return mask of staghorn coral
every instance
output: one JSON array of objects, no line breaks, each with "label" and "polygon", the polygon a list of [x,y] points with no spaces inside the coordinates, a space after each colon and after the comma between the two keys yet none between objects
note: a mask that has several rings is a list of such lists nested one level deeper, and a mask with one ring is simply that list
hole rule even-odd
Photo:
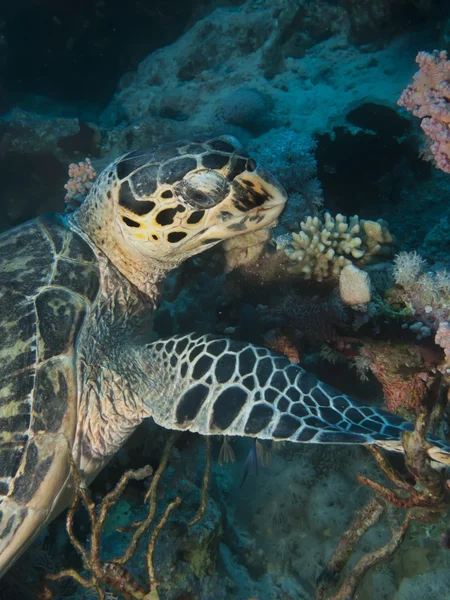
[{"label": "staghorn coral", "polygon": [[307,279],[313,279],[320,282],[329,279],[337,279],[341,271],[344,267],[353,263],[359,266],[369,263],[374,257],[381,258],[387,258],[392,250],[393,238],[387,228],[387,224],[381,219],[375,222],[362,220],[356,215],[348,218],[341,214],[332,217],[329,213],[325,213],[323,222],[319,217],[308,217],[300,223],[300,232],[292,234],[290,244],[277,244],[277,248],[283,250],[292,262],[289,272],[298,274]]}]

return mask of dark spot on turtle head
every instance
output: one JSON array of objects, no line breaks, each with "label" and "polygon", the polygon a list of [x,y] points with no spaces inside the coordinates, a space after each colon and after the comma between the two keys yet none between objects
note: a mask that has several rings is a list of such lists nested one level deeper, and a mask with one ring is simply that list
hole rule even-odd
[{"label": "dark spot on turtle head", "polygon": [[255,203],[253,197],[252,197],[254,193],[252,189],[247,189],[241,186],[240,183],[234,182],[232,183],[233,195],[232,200],[233,204],[236,208],[242,212],[246,212],[251,209],[255,208]]},{"label": "dark spot on turtle head", "polygon": [[156,234],[152,234],[152,239],[156,241],[159,239],[157,235]]},{"label": "dark spot on turtle head", "polygon": [[141,225],[137,222],[125,216],[123,216],[122,219],[125,224],[130,227],[139,228],[140,226]]},{"label": "dark spot on turtle head", "polygon": [[205,245],[215,243],[222,241],[222,239],[220,238],[210,238],[202,241],[202,245]]},{"label": "dark spot on turtle head", "polygon": [[158,165],[153,164],[151,165],[146,165],[134,173],[131,177],[131,181],[132,187],[138,197],[148,197],[155,193],[157,186],[157,181]]},{"label": "dark spot on turtle head", "polygon": [[255,192],[257,191],[250,189],[252,190],[248,190],[249,197],[250,197],[256,206],[260,206],[270,199],[272,196],[267,192],[264,189],[260,192]]},{"label": "dark spot on turtle head", "polygon": [[253,188],[254,187],[254,183],[251,181],[247,179],[241,179],[242,183],[249,187]]},{"label": "dark spot on turtle head", "polygon": [[129,210],[135,214],[140,216],[148,214],[154,207],[155,203],[151,201],[140,201],[136,199],[134,194],[131,189],[129,182],[125,181],[121,185],[119,193],[119,205]]},{"label": "dark spot on turtle head", "polygon": [[179,144],[176,142],[171,142],[159,145],[155,151],[155,159],[159,162],[165,161],[175,157],[179,155]]},{"label": "dark spot on turtle head", "polygon": [[156,218],[156,222],[160,225],[164,226],[171,225],[177,212],[183,212],[186,208],[178,204],[178,206],[170,208],[165,209],[159,212]]},{"label": "dark spot on turtle head", "polygon": [[173,192],[170,190],[165,190],[165,191],[161,193],[161,197],[164,198],[172,198],[173,196]]},{"label": "dark spot on turtle head", "polygon": [[170,232],[167,237],[168,241],[171,243],[176,243],[180,241],[186,237],[188,235],[184,232]]},{"label": "dark spot on turtle head", "polygon": [[214,140],[210,142],[208,142],[208,145],[213,149],[218,151],[231,153],[235,152],[235,148],[229,143],[219,139],[220,140]]},{"label": "dark spot on turtle head", "polygon": [[249,172],[253,172],[256,170],[257,166],[256,162],[253,158],[249,158],[247,161],[246,166],[246,170]]},{"label": "dark spot on turtle head", "polygon": [[183,147],[179,149],[179,153],[182,155],[190,154],[191,155],[200,155],[206,152],[207,148],[202,144],[193,142],[194,143],[190,143]]},{"label": "dark spot on turtle head", "polygon": [[227,179],[231,181],[236,177],[246,170],[247,159],[240,157],[234,157],[231,163],[231,167],[227,175]]},{"label": "dark spot on turtle head", "polygon": [[210,153],[202,156],[202,162],[204,167],[208,169],[219,170],[223,168],[223,167],[229,163],[230,157],[226,155]]},{"label": "dark spot on turtle head", "polygon": [[[133,162],[125,157],[123,160],[118,163],[116,168],[117,170],[117,177],[118,175],[119,180],[122,180],[128,176],[135,168]],[[110,176],[108,176],[108,179],[110,179]]]},{"label": "dark spot on turtle head", "polygon": [[184,157],[178,159],[172,160],[160,167],[159,176],[160,183],[171,184],[182,180],[185,175],[191,171],[195,170],[197,167],[197,162],[195,159],[188,157]]},{"label": "dark spot on turtle head", "polygon": [[190,216],[188,217],[187,222],[189,224],[195,224],[197,223],[203,218],[205,211],[201,210],[197,211],[192,212]]},{"label": "dark spot on turtle head", "polygon": [[228,226],[227,225],[227,229],[235,231],[243,231],[247,230],[247,226],[244,221],[239,223],[235,223]]},{"label": "dark spot on turtle head", "polygon": [[[147,148],[145,149],[141,149],[131,152],[124,156],[116,166],[116,170],[119,180],[122,180],[138,169],[142,167],[153,159],[154,153],[154,148]],[[112,173],[108,174],[112,177]]]},{"label": "dark spot on turtle head", "polygon": [[16,515],[12,514],[9,518],[7,522],[4,526],[0,535],[0,539],[4,539],[5,538],[11,533],[14,523],[16,519]]}]

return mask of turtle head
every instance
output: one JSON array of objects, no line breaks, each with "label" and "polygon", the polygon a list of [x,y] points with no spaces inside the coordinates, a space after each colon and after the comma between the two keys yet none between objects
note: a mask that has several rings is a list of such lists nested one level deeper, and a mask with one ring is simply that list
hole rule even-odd
[{"label": "turtle head", "polygon": [[230,136],[223,136],[204,142],[179,142],[131,152],[118,159],[102,173],[78,213],[77,221],[98,246],[102,248],[112,261],[116,262],[111,254],[112,248],[129,256],[134,264],[139,263],[145,268],[145,262],[156,261],[170,269],[187,258],[231,237],[269,227],[275,223],[287,199],[286,193],[277,180],[257,165],[255,161],[244,154],[238,141]]}]

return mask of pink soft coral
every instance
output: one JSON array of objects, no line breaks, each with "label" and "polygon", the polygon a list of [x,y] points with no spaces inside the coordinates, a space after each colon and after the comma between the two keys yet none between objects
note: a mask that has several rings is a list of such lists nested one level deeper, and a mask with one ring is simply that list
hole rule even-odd
[{"label": "pink soft coral", "polygon": [[445,355],[445,361],[443,365],[438,369],[445,374],[450,374],[450,322],[441,322],[437,330],[435,338],[435,343],[441,347],[444,351]]},{"label": "pink soft coral", "polygon": [[93,167],[90,159],[86,157],[86,160],[78,163],[71,163],[69,166],[69,180],[64,186],[67,191],[65,198],[66,206],[66,212],[71,212],[77,209],[81,205],[92,186],[97,175],[95,170]]},{"label": "pink soft coral", "polygon": [[431,141],[430,150],[433,155],[437,167],[446,173],[450,173],[450,63],[447,59],[447,52],[435,50],[432,54],[420,51],[415,59],[421,69],[414,75],[413,83],[406,88],[398,101],[399,105],[404,107],[422,120],[421,127]]}]

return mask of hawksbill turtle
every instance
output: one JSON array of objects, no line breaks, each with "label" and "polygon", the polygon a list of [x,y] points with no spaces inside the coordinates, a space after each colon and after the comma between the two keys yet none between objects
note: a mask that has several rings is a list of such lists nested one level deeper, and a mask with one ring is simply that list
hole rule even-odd
[{"label": "hawksbill turtle", "polygon": [[[277,181],[247,156],[234,138],[225,136],[203,142],[185,141],[129,152],[104,169],[80,208],[71,214],[42,216],[0,235],[0,576],[4,574],[42,529],[72,500],[73,491],[67,447],[87,485],[146,417],[165,428],[209,434],[234,435],[297,442],[357,444],[376,444],[401,451],[401,433],[412,426],[397,416],[373,407],[364,407],[268,349],[209,335],[189,334],[151,341],[152,322],[164,276],[184,260],[230,237],[262,229],[274,223],[286,203],[286,193]],[[450,447],[434,439],[427,450],[433,460],[450,463]]]}]

